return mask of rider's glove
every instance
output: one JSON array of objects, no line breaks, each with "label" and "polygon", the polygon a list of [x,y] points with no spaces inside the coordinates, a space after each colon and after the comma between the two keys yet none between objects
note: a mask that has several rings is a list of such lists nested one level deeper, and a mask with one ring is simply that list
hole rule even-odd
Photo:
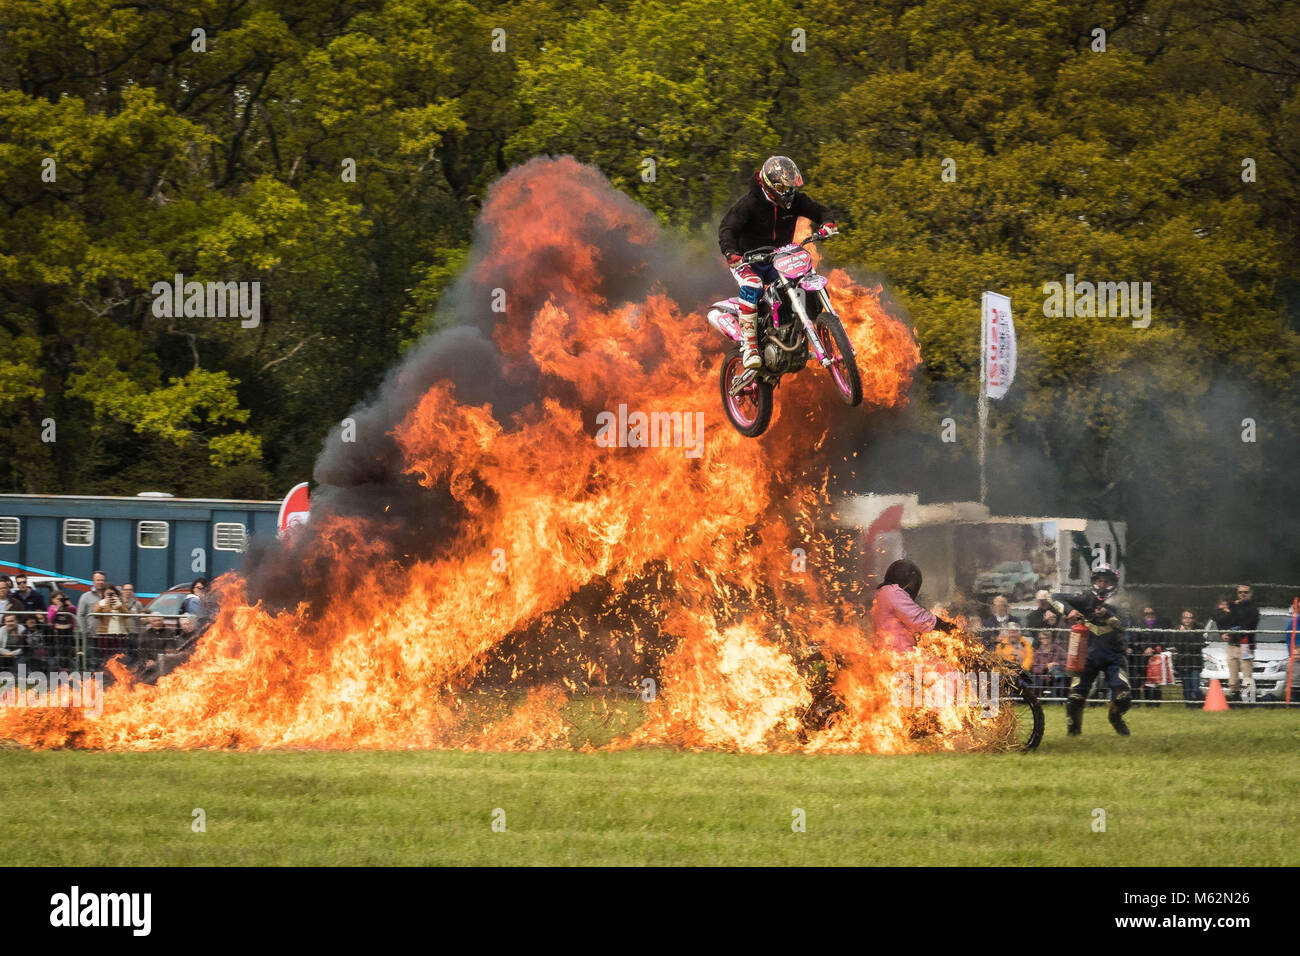
[{"label": "rider's glove", "polygon": [[936,622],[935,629],[946,633],[955,630],[958,626],[953,622],[947,621],[936,616]]},{"label": "rider's glove", "polygon": [[836,224],[833,222],[825,222],[818,230],[818,236],[823,239],[839,233]]},{"label": "rider's glove", "polygon": [[744,262],[743,257],[737,253],[733,253],[726,255],[726,262],[730,268],[735,268]]}]

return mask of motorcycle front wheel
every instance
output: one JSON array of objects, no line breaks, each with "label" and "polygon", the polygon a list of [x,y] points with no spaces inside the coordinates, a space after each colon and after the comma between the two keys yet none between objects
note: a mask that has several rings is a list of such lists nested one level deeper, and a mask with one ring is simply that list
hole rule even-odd
[{"label": "motorcycle front wheel", "polygon": [[724,410],[733,427],[743,435],[752,438],[761,435],[769,425],[774,405],[773,390],[771,384],[757,377],[732,394],[733,382],[746,373],[738,348],[724,356],[720,378],[720,390]]},{"label": "motorcycle front wheel", "polygon": [[851,406],[859,406],[863,398],[861,379],[854,352],[846,331],[838,317],[830,313],[822,313],[814,322],[822,350],[832,358],[832,364],[827,368],[844,403]]}]

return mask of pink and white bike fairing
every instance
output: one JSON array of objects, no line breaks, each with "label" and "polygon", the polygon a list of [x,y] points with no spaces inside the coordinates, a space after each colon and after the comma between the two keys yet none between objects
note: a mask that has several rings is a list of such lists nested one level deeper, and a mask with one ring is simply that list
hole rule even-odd
[{"label": "pink and white bike fairing", "polygon": [[[772,265],[782,276],[798,283],[799,287],[808,292],[815,292],[824,288],[827,283],[826,278],[812,271],[812,258],[810,253],[799,244],[790,244],[777,249],[773,256]],[[709,323],[718,331],[738,344],[742,343],[744,335],[739,322],[740,302],[738,296],[713,303],[707,316]],[[809,342],[821,365],[829,366],[833,361],[822,348],[821,342],[805,312],[801,318],[804,323]],[[772,295],[769,299],[773,326],[779,328],[782,324],[780,313],[782,303],[779,296]]]}]

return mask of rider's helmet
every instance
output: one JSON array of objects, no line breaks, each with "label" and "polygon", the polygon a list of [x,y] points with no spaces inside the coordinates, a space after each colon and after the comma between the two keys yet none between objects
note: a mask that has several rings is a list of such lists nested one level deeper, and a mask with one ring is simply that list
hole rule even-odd
[{"label": "rider's helmet", "polygon": [[917,600],[922,581],[922,573],[918,566],[912,562],[905,559],[893,561],[887,569],[881,586],[890,585],[897,585],[909,595],[913,601]]},{"label": "rider's helmet", "polygon": [[1120,578],[1114,568],[1109,563],[1101,563],[1093,569],[1091,577],[1093,595],[1100,601],[1104,602],[1112,596],[1118,587]]},{"label": "rider's helmet", "polygon": [[765,161],[759,171],[758,177],[763,190],[769,200],[785,209],[790,207],[799,189],[805,183],[795,163],[786,156],[772,156]]}]

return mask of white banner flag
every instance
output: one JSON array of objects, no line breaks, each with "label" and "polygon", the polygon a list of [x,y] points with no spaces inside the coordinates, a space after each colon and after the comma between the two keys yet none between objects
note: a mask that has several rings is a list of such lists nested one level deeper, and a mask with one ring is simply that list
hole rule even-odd
[{"label": "white banner flag", "polygon": [[1016,341],[1009,297],[986,291],[982,296],[983,318],[984,359],[987,378],[986,392],[989,398],[998,399],[1004,397],[1014,378],[1016,366]]}]

